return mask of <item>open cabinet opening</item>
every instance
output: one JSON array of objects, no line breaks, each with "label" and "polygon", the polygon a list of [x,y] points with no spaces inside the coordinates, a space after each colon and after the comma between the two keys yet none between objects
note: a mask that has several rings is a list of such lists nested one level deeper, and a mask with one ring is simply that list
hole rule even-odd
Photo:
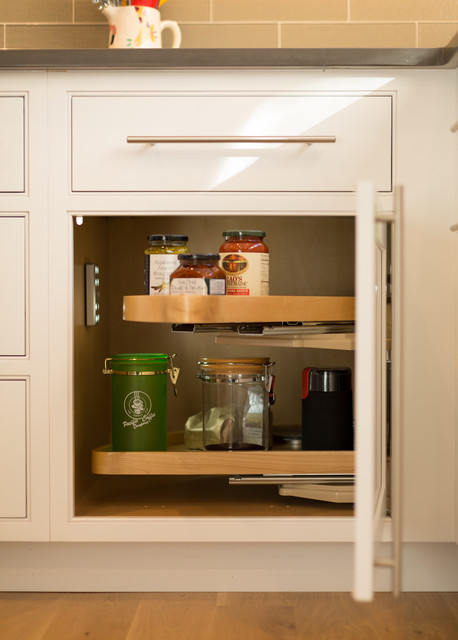
[{"label": "open cabinet opening", "polygon": [[[204,358],[268,357],[274,364],[276,402],[271,408],[273,445],[270,451],[253,452],[254,470],[246,469],[242,475],[264,476],[275,473],[276,466],[270,466],[276,452],[282,452],[281,473],[308,474],[324,468],[326,474],[353,471],[353,452],[316,452],[325,466],[309,467],[300,443],[302,415],[302,372],[306,367],[354,369],[354,347],[347,321],[341,330],[334,328],[338,340],[345,330],[346,343],[307,344],[307,336],[297,339],[293,333],[280,336],[242,336],[235,330],[181,332],[172,330],[171,323],[123,320],[123,297],[144,295],[144,254],[148,235],[157,233],[189,235],[189,250],[196,253],[218,252],[226,229],[264,229],[270,254],[270,296],[354,296],[355,241],[353,216],[203,216],[199,215],[137,216],[112,215],[87,215],[82,222],[74,218],[74,509],[75,517],[266,516],[352,516],[353,503],[338,503],[279,494],[277,484],[233,486],[228,477],[239,475],[238,452],[227,452],[225,460],[235,464],[212,470],[198,464],[189,473],[183,465],[197,455],[219,464],[220,457],[211,458],[214,452],[188,451],[182,442],[185,424],[188,418],[202,411],[201,381],[196,377],[197,363]],[[170,382],[167,391],[167,412],[168,450],[151,456],[151,468],[145,473],[127,465],[121,473],[95,469],[91,462],[92,452],[111,444],[111,379],[102,373],[105,358],[118,353],[152,353],[177,354],[173,362],[180,370],[175,398]],[[100,319],[94,326],[86,326],[85,264],[94,264],[98,266]],[[286,310],[284,322],[290,322]]]}]

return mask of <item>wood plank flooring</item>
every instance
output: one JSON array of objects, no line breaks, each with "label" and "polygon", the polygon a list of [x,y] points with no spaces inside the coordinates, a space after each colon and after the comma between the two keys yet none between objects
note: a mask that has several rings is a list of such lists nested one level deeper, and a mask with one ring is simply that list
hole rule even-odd
[{"label": "wood plank flooring", "polygon": [[407,593],[396,599],[389,594],[377,594],[373,603],[355,603],[347,593],[81,593],[0,593],[0,640],[300,640],[420,640],[458,640],[458,593]]}]

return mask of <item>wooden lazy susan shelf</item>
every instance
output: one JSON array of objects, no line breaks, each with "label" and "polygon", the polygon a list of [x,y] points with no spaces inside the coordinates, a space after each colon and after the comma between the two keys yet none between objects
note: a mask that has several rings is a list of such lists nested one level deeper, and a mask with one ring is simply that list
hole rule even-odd
[{"label": "wooden lazy susan shelf", "polygon": [[161,296],[133,295],[124,297],[124,307],[123,316],[124,320],[132,321],[180,324],[283,322],[337,322],[342,321],[353,322],[355,318],[355,298],[339,296],[249,296],[241,298],[240,296],[199,296],[177,295]]},{"label": "wooden lazy susan shelf", "polygon": [[[354,474],[354,451],[245,451],[229,452],[184,450],[182,446],[170,446],[166,452],[115,452],[108,445],[92,450],[92,470],[94,474],[117,475],[196,475],[335,474]],[[124,297],[123,319],[129,321],[175,324],[214,324],[312,322],[355,322],[355,298],[339,296],[249,296],[242,298],[238,296],[161,296],[133,295]],[[345,340],[339,348],[353,348],[353,336],[339,336],[339,340]]]},{"label": "wooden lazy susan shelf", "polygon": [[227,452],[203,451],[173,451],[159,452],[155,451],[121,452],[113,452],[110,444],[92,450],[92,470],[94,474],[111,475],[221,475],[244,474],[354,474],[354,451],[249,451]]}]

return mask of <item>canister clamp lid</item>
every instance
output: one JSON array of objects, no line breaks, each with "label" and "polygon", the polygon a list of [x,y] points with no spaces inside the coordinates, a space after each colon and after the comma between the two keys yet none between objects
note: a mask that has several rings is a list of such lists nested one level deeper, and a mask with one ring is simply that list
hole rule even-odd
[{"label": "canister clamp lid", "polygon": [[236,383],[256,382],[263,382],[265,387],[269,394],[269,401],[272,405],[275,401],[275,396],[273,392],[273,386],[275,377],[272,373],[272,368],[275,363],[270,361],[270,358],[259,358],[208,359],[204,358],[198,362],[198,370],[197,377],[205,381]]},{"label": "canister clamp lid", "polygon": [[105,359],[102,373],[106,375],[137,376],[150,376],[161,375],[169,373],[170,379],[173,385],[174,395],[177,396],[176,384],[179,376],[180,369],[173,365],[173,359],[177,354],[172,355],[167,357],[169,363],[169,367],[165,369],[154,371],[149,371],[127,370],[123,371],[110,368],[108,365],[112,361],[111,357]]}]

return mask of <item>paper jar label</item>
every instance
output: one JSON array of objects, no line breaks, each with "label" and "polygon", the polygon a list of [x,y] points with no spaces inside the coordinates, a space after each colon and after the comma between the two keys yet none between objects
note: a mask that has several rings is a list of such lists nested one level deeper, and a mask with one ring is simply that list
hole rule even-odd
[{"label": "paper jar label", "polygon": [[269,253],[247,253],[231,252],[231,253],[220,253],[220,265],[226,275],[226,295],[251,295],[260,296],[269,295]]}]

